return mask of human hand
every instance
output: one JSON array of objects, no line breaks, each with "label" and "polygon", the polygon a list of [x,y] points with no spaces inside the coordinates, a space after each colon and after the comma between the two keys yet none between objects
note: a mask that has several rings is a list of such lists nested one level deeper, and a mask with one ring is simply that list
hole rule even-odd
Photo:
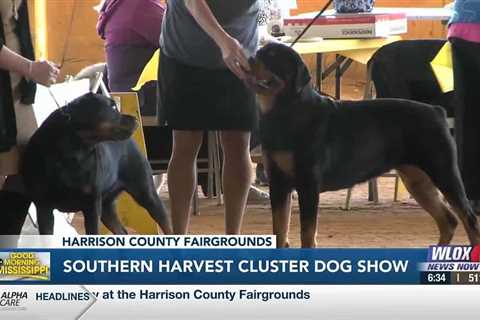
[{"label": "human hand", "polygon": [[47,87],[55,83],[59,74],[59,70],[57,66],[52,62],[45,60],[37,60],[39,61],[34,61],[30,63],[28,77],[35,82],[47,86]]},{"label": "human hand", "polygon": [[250,72],[250,67],[246,56],[243,48],[237,40],[229,36],[224,39],[220,45],[221,50],[223,59],[226,65],[236,76],[242,80],[245,80],[248,76],[248,72]]}]

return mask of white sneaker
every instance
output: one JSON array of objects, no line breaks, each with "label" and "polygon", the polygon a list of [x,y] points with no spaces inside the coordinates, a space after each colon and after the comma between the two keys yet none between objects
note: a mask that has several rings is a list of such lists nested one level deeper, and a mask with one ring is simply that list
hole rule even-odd
[{"label": "white sneaker", "polygon": [[264,204],[266,205],[270,203],[269,193],[261,190],[253,186],[251,186],[249,190],[247,201],[248,204]]}]

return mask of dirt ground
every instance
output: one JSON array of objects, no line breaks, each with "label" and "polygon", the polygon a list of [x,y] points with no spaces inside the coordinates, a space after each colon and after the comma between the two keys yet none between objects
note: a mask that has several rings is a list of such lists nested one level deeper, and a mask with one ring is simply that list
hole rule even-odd
[{"label": "dirt ground", "polygon": [[[438,231],[432,218],[408,196],[399,202],[393,202],[394,186],[394,178],[379,178],[379,188],[380,204],[375,204],[367,200],[368,189],[367,184],[356,186],[353,191],[352,200],[352,209],[348,211],[342,210],[345,200],[346,190],[324,193],[320,197],[317,243],[318,247],[365,247],[389,248],[425,247],[436,243],[438,239]],[[207,199],[200,196],[200,214],[191,218],[189,234],[224,234],[224,205],[218,205],[216,199]],[[271,210],[269,204],[250,204],[247,208],[243,223],[242,233],[255,235],[264,234],[271,234]],[[300,247],[300,236],[298,203],[294,199],[292,214],[290,234],[290,247]],[[459,224],[453,243],[458,244],[464,244],[468,243],[463,227]],[[84,233],[82,214],[77,214],[74,220],[74,225],[80,233]],[[160,194],[168,209],[168,195],[165,191]]]},{"label": "dirt ground", "polygon": [[[366,184],[357,186],[354,190],[352,200],[352,208],[349,212],[342,209],[345,200],[346,190],[321,194],[320,199],[319,220],[317,242],[318,247],[387,247],[391,248],[418,247],[423,247],[437,243],[438,237],[438,231],[432,218],[412,199],[408,198],[399,202],[393,202],[394,178],[381,178],[379,180],[380,204],[373,204],[367,200],[368,188]],[[190,234],[222,234],[224,230],[223,206],[218,206],[216,200],[200,199],[200,215],[192,217],[190,228]],[[244,234],[271,234],[271,211],[269,205],[249,205],[245,216],[242,230]],[[290,243],[292,247],[300,247],[300,236],[298,203],[294,201],[290,233]],[[453,243],[468,244],[464,229],[459,225]]]}]

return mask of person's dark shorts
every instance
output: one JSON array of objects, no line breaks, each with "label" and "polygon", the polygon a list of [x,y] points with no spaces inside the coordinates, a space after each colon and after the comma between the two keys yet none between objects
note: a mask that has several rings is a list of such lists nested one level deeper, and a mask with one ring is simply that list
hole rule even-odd
[{"label": "person's dark shorts", "polygon": [[253,92],[247,88],[245,84],[227,69],[212,69],[189,66],[165,55],[161,54],[158,73],[159,77],[158,85],[159,89],[159,122],[166,125],[175,130],[235,130],[250,131],[254,129],[257,124],[257,112],[255,96]]}]

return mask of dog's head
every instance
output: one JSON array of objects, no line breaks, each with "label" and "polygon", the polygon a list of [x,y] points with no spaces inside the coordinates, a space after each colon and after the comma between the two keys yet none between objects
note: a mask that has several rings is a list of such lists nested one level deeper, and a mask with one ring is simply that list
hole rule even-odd
[{"label": "dog's head", "polygon": [[99,94],[88,93],[74,100],[60,110],[68,119],[68,125],[80,139],[88,143],[96,143],[106,141],[117,141],[129,139],[138,126],[135,117],[121,114],[117,109],[115,102],[111,99]]},{"label": "dog's head", "polygon": [[308,69],[298,53],[291,48],[281,43],[271,42],[256,52],[256,56],[250,59],[251,77],[248,81],[249,86],[259,95],[268,96],[279,96],[277,95],[294,96],[299,95],[306,86],[308,86],[311,79]]}]

